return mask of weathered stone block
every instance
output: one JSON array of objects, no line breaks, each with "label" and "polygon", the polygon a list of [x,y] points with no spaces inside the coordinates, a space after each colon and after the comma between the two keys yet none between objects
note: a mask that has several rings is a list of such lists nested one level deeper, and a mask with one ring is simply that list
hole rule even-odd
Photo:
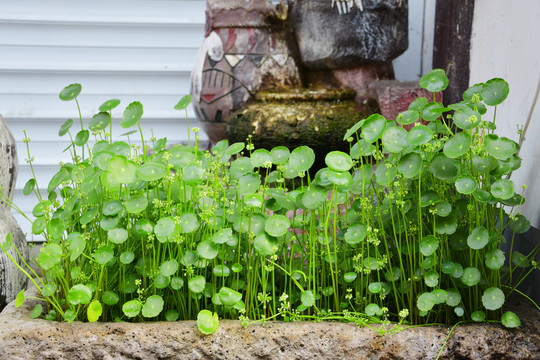
[{"label": "weathered stone block", "polygon": [[[29,313],[36,301],[30,300],[17,310],[12,302],[0,316],[0,357],[11,360],[25,359],[240,359],[357,359],[432,360],[436,358],[451,328],[441,326],[417,327],[382,336],[368,327],[360,328],[352,324],[329,322],[314,323],[308,322],[285,323],[281,322],[268,322],[264,325],[251,325],[244,329],[238,321],[222,320],[216,334],[204,336],[197,329],[195,321],[140,323],[62,323],[28,319]],[[540,328],[539,313],[529,307],[519,306],[523,326],[509,331],[498,324],[464,325],[456,328],[445,346],[440,359],[481,359],[486,360],[537,359],[540,352]]]}]

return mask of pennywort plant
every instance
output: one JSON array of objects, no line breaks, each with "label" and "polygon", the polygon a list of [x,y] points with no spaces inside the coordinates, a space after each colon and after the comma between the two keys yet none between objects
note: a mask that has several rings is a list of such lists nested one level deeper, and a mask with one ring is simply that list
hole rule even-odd
[{"label": "pennywort plant", "polygon": [[[72,161],[61,165],[47,186],[47,194],[41,194],[35,178],[28,180],[23,193],[37,195],[32,232],[47,239],[34,264],[41,269],[41,276],[21,267],[33,280],[48,307],[37,306],[30,316],[64,321],[128,321],[196,319],[203,334],[216,331],[220,318],[240,318],[245,324],[270,320],[344,320],[367,326],[375,322],[395,322],[412,325],[438,323],[452,324],[463,321],[501,321],[509,328],[520,324],[514,313],[502,311],[506,299],[536,266],[536,250],[526,254],[519,252],[513,239],[530,228],[528,220],[518,212],[525,200],[508,176],[521,165],[515,141],[495,135],[495,119],[483,120],[487,105],[497,107],[508,95],[508,84],[500,78],[473,86],[464,93],[462,102],[445,107],[434,96],[449,84],[444,71],[436,69],[421,78],[420,85],[433,93],[433,99],[418,98],[393,121],[375,114],[359,122],[343,136],[350,144],[350,152],[329,151],[325,158],[326,167],[314,171],[315,152],[308,147],[255,149],[251,142],[230,144],[223,139],[210,152],[199,150],[196,128],[194,146],[168,145],[166,138],[145,140],[139,124],[144,108],[138,101],[127,105],[120,123],[140,136],[142,146],[112,138],[111,113],[119,103],[118,99],[105,102],[86,128],[74,131],[70,119],[60,129],[59,136],[70,136]],[[82,86],[73,83],[60,92],[61,100],[76,101]],[[185,96],[175,107],[180,110],[187,108],[190,98]],[[510,244],[505,244],[503,231],[512,233]],[[1,248],[5,251],[11,246],[8,240]],[[22,291],[17,303],[25,299]]]}]

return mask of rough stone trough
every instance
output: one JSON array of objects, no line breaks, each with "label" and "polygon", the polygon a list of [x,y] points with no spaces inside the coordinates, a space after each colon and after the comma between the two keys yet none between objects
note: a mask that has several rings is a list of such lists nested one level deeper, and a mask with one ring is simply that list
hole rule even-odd
[{"label": "rough stone trough", "polygon": [[[222,320],[216,333],[205,337],[198,330],[195,321],[134,323],[63,323],[29,319],[29,313],[37,301],[27,299],[21,308],[16,309],[12,301],[0,315],[0,359],[217,359],[391,359],[395,360],[436,359],[451,328],[441,326],[417,327],[382,336],[370,328],[360,328],[352,324],[329,322],[314,323],[308,322],[285,323],[281,322],[269,322],[264,325],[250,325],[245,328],[236,320]],[[440,359],[504,360],[509,359],[540,359],[540,312],[523,303],[513,307],[522,318],[522,326],[517,329],[505,329],[499,324],[459,325],[452,333],[441,354]]]}]

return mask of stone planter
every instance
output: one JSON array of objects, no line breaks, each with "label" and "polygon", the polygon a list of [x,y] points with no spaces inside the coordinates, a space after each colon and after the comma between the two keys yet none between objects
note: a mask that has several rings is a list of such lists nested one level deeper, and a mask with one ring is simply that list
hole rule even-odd
[{"label": "stone planter", "polygon": [[[281,322],[269,322],[265,325],[251,325],[244,329],[237,320],[222,320],[216,334],[204,337],[197,329],[195,321],[140,323],[61,323],[29,319],[29,312],[35,304],[36,300],[26,300],[24,305],[17,310],[11,302],[0,315],[0,347],[4,359],[219,359],[367,359],[424,360],[435,359],[449,332],[451,327],[417,327],[382,336],[367,327],[360,328],[352,324],[329,322],[314,323],[308,322],[285,323]],[[537,359],[540,352],[540,328],[539,313],[527,306],[518,306],[523,325],[518,329],[508,330],[497,324],[466,325],[457,327],[452,334],[439,359],[481,359],[486,360]]]},{"label": "stone planter", "polygon": [[230,142],[244,141],[250,134],[255,148],[263,148],[270,149],[278,145],[282,145],[292,149],[300,145],[310,146],[316,152],[316,159],[323,160],[329,149],[336,150],[349,151],[349,143],[343,141],[343,136],[350,127],[374,112],[374,108],[366,104],[358,104],[354,102],[355,92],[349,89],[329,89],[317,90],[297,89],[283,92],[261,92],[256,95],[256,100],[251,102],[243,109],[233,114],[228,121],[227,130],[227,136]]}]

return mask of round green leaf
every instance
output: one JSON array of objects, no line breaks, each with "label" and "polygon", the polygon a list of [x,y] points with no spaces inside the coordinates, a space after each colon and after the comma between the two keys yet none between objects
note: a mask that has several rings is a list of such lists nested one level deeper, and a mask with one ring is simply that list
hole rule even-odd
[{"label": "round green leaf", "polygon": [[69,130],[73,124],[73,120],[72,119],[68,119],[62,124],[58,132],[58,135],[61,137],[68,133]]},{"label": "round green leaf", "polygon": [[265,223],[265,230],[270,236],[277,237],[282,236],[286,234],[291,226],[289,219],[285,215],[275,214],[267,219]]},{"label": "round green leaf", "polygon": [[139,166],[136,170],[136,174],[138,179],[149,182],[158,180],[162,178],[168,174],[168,170],[165,164],[157,163],[147,163]]},{"label": "round green leaf", "polygon": [[242,295],[241,293],[237,291],[227,287],[222,287],[219,292],[219,298],[222,304],[226,305],[227,306],[232,306],[241,301]]},{"label": "round green leaf", "polygon": [[216,276],[221,277],[226,277],[230,275],[230,270],[228,266],[219,264],[221,265],[218,265],[214,266],[213,270],[213,274]]},{"label": "round green leaf", "polygon": [[82,254],[86,247],[86,241],[83,236],[79,233],[78,232],[74,232],[69,234],[68,238],[69,244],[69,249],[70,261],[74,261]]},{"label": "round green leaf", "polygon": [[200,257],[210,260],[215,258],[218,254],[219,249],[218,248],[216,244],[211,241],[201,241],[197,246],[197,252]]},{"label": "round green leaf", "polygon": [[463,94],[463,100],[467,101],[471,101],[473,96],[476,94],[477,95],[481,95],[481,91],[484,84],[482,83],[478,83],[480,84],[476,84],[468,88]]},{"label": "round green leaf", "polygon": [[143,307],[142,308],[142,315],[147,318],[154,317],[158,316],[161,312],[163,310],[164,302],[164,301],[161,296],[157,295],[153,295],[149,297],[148,297]]},{"label": "round green leaf", "polygon": [[431,255],[438,249],[439,245],[439,241],[436,237],[432,235],[428,235],[423,237],[420,243],[420,252],[425,256],[429,256]]},{"label": "round green leaf", "polygon": [[420,311],[429,311],[434,307],[436,302],[436,298],[432,293],[424,292],[418,296],[417,302],[417,306]]},{"label": "round green leaf", "polygon": [[496,310],[502,307],[505,300],[505,296],[502,290],[496,287],[490,287],[484,291],[482,298],[482,303],[486,309],[491,310]]},{"label": "round green leaf", "polygon": [[456,289],[446,289],[447,294],[447,298],[446,302],[448,306],[454,307],[458,305],[461,301],[461,296],[458,290]]},{"label": "round green leaf", "polygon": [[455,233],[458,225],[457,218],[454,216],[450,215],[450,216],[443,217],[437,216],[436,220],[435,229],[436,233],[441,234],[445,234],[450,235]]},{"label": "round green leaf", "polygon": [[83,147],[82,146],[86,144],[89,138],[89,131],[87,130],[80,130],[76,135],[74,141],[75,145],[79,146]]},{"label": "round green leaf", "polygon": [[506,311],[502,316],[501,321],[504,326],[508,328],[515,328],[520,326],[521,324],[519,317],[513,312],[511,311]]},{"label": "round green leaf", "polygon": [[472,144],[472,137],[469,133],[463,132],[459,132],[453,136],[448,140],[444,146],[443,151],[445,155],[449,158],[457,158],[467,153],[470,148]]},{"label": "round green leaf", "polygon": [[108,169],[110,174],[115,181],[122,184],[129,184],[137,181],[136,170],[137,170],[137,166],[134,162],[130,161],[124,156],[120,155],[116,155],[109,160]]},{"label": "round green leaf", "polygon": [[498,249],[492,249],[488,251],[487,251],[485,255],[485,263],[488,268],[495,271],[499,270],[504,264],[505,260],[505,257],[504,252]]},{"label": "round green leaf", "polygon": [[38,235],[42,233],[45,229],[46,225],[46,221],[45,221],[44,217],[39,217],[35,219],[35,220],[32,224],[32,232],[34,235]]},{"label": "round green leaf", "polygon": [[456,189],[459,193],[468,195],[474,193],[477,187],[477,183],[475,178],[468,174],[465,175],[463,175],[456,179],[455,184]]},{"label": "round green leaf", "polygon": [[98,112],[100,113],[94,115],[90,121],[89,124],[89,129],[93,131],[103,130],[107,128],[109,125],[111,121],[111,115],[107,112]]},{"label": "round green leaf", "polygon": [[434,133],[432,129],[424,125],[417,125],[410,130],[406,136],[406,140],[411,144],[417,146],[424,144],[430,141],[433,137]]},{"label": "round green leaf", "polygon": [[43,310],[43,306],[41,304],[37,304],[30,313],[29,316],[31,319],[35,319],[42,315]]},{"label": "round green leaf", "polygon": [[489,240],[489,234],[488,230],[484,227],[483,226],[479,226],[474,229],[473,229],[471,233],[468,237],[467,239],[467,243],[470,248],[475,250],[479,250],[483,248],[488,244]]},{"label": "round green leaf", "polygon": [[448,297],[448,295],[446,291],[442,289],[436,289],[430,292],[435,296],[435,303],[437,304],[441,304],[446,302]]},{"label": "round green leaf", "polygon": [[257,149],[252,153],[250,157],[251,161],[251,165],[254,167],[265,167],[272,164],[272,155],[269,150],[263,149]]},{"label": "round green leaf", "polygon": [[357,279],[357,273],[355,272],[348,272],[344,274],[344,281],[348,283],[350,283]]},{"label": "round green leaf", "polygon": [[427,98],[425,97],[421,97],[414,99],[410,104],[408,108],[410,110],[420,112],[423,108],[429,102]]},{"label": "round green leaf", "polygon": [[304,172],[310,169],[313,164],[315,160],[315,153],[310,147],[306,146],[301,146],[294,149],[290,154],[288,161],[288,163],[292,169],[296,172]]},{"label": "round green leaf", "polygon": [[117,304],[119,300],[119,296],[114,292],[109,290],[107,290],[101,295],[101,299],[103,302],[104,303],[109,306],[113,306]]},{"label": "round green leaf", "polygon": [[192,213],[185,213],[180,216],[179,222],[180,232],[184,234],[193,232],[199,227],[200,223],[198,218],[196,214]]},{"label": "round green leaf", "polygon": [[77,83],[75,83],[67,86],[60,92],[59,97],[61,100],[65,101],[69,101],[75,99],[80,93],[82,89],[81,85]]},{"label": "round green leaf", "polygon": [[350,137],[354,135],[361,127],[365,121],[366,120],[361,120],[356,123],[350,128],[348,129],[343,138],[343,141],[345,141]]},{"label": "round green leaf", "polygon": [[128,231],[122,228],[116,228],[108,231],[108,238],[110,242],[117,244],[121,244],[123,243],[127,240],[128,236]]},{"label": "round green leaf", "polygon": [[139,315],[140,312],[143,305],[141,301],[139,300],[131,300],[123,304],[122,309],[123,312],[127,317],[132,318],[138,315]]},{"label": "round green leaf", "polygon": [[170,276],[176,273],[179,267],[177,260],[173,259],[172,259],[162,263],[160,267],[160,273],[164,276]]},{"label": "round green leaf", "polygon": [[446,109],[441,103],[437,103],[431,102],[433,103],[429,103],[422,109],[421,116],[423,120],[430,122],[437,120],[442,114]]},{"label": "round green leaf", "polygon": [[93,300],[89,305],[87,309],[87,317],[89,322],[95,322],[98,320],[102,313],[103,309],[101,303],[97,300]]},{"label": "round green leaf", "polygon": [[200,332],[205,335],[209,335],[215,333],[219,326],[219,320],[217,312],[213,314],[208,310],[201,310],[197,316],[197,326]]},{"label": "round green leaf", "polygon": [[75,305],[83,304],[87,304],[91,301],[92,297],[92,293],[89,287],[81,284],[77,284],[70,288],[69,292],[67,297],[70,304]]},{"label": "round green leaf", "polygon": [[440,201],[435,204],[435,208],[436,214],[442,217],[446,217],[447,216],[451,213],[452,207],[447,201]]},{"label": "round green leaf", "polygon": [[238,184],[237,191],[239,195],[245,195],[254,193],[258,190],[261,183],[259,176],[253,173],[248,173],[250,174],[245,174],[240,177]]},{"label": "round green leaf", "polygon": [[312,291],[308,290],[301,293],[301,302],[307,309],[315,304],[315,297]]},{"label": "round green leaf", "polygon": [[174,109],[179,110],[183,110],[190,104],[192,100],[192,96],[188,94],[186,95],[184,95],[174,107]]},{"label": "round green leaf", "polygon": [[129,213],[133,214],[138,213],[146,209],[148,205],[148,201],[147,197],[143,194],[144,195],[135,196],[129,199],[126,203],[126,209]]},{"label": "round green leaf", "polygon": [[386,119],[382,116],[378,114],[371,114],[365,121],[362,126],[361,137],[367,141],[368,143],[372,143],[379,139],[382,135],[383,131],[386,129],[387,123]]},{"label": "round green leaf", "polygon": [[49,193],[55,190],[63,181],[68,180],[68,175],[69,175],[68,171],[64,168],[61,168],[51,179],[48,185],[47,190]]},{"label": "round green leaf", "polygon": [[104,245],[106,246],[102,246],[96,250],[94,254],[94,258],[98,264],[104,265],[106,264],[113,259],[114,255],[114,250],[110,246]]},{"label": "round green leaf", "polygon": [[474,311],[471,315],[471,319],[476,322],[481,322],[485,321],[486,315],[484,311],[478,310],[476,311]]},{"label": "round green leaf", "polygon": [[406,178],[413,178],[419,173],[422,166],[422,160],[421,156],[417,153],[412,152],[405,155],[399,160],[397,170]]},{"label": "round green leaf", "polygon": [[[396,122],[399,124],[403,125],[407,125],[411,124],[415,122],[419,119],[420,116],[419,111],[413,110],[407,110],[405,111],[400,113],[396,118]],[[427,104],[427,99],[423,98],[426,102]]]},{"label": "round green leaf", "polygon": [[62,255],[62,248],[58,244],[49,244],[43,247],[41,252],[39,253],[37,261],[41,269],[46,271],[51,269],[57,265],[61,261]]},{"label": "round green leaf", "polygon": [[453,123],[459,128],[464,130],[468,130],[475,127],[480,123],[481,119],[481,115],[476,111],[467,107],[466,108],[462,108],[456,111],[453,116]]},{"label": "round green leaf", "polygon": [[390,185],[394,180],[397,174],[397,167],[392,163],[387,160],[383,160],[385,161],[380,162],[375,172],[376,182],[381,185],[386,186]]},{"label": "round green leaf", "polygon": [[382,312],[380,308],[377,304],[373,303],[369,303],[371,304],[366,305],[365,310],[366,315],[371,316],[378,316],[382,314]]},{"label": "round green leaf", "polygon": [[343,152],[339,151],[331,151],[326,155],[325,160],[326,165],[331,169],[338,172],[343,171],[347,171],[351,169],[353,165],[353,161],[349,155]]},{"label": "round green leaf", "polygon": [[500,78],[495,78],[486,82],[482,88],[481,93],[483,99],[486,105],[495,106],[501,103],[505,100],[509,93],[509,87],[508,83],[504,80]]},{"label": "round green leaf", "polygon": [[173,290],[178,290],[182,288],[184,284],[184,280],[180,277],[177,276],[173,277],[171,279],[170,285]]},{"label": "round green leaf", "polygon": [[493,198],[491,194],[485,190],[481,189],[476,189],[473,193],[473,197],[479,202],[486,203],[490,202]]},{"label": "round green leaf", "polygon": [[329,169],[326,172],[326,177],[329,182],[340,187],[346,188],[352,184],[353,180],[351,175],[350,172],[340,172]]},{"label": "round green leaf", "polygon": [[[404,150],[409,145],[408,140],[409,135],[406,130],[401,127],[397,126],[386,128],[382,136],[382,142],[384,146],[385,151],[393,153],[398,153]],[[352,161],[351,166],[352,168]]]},{"label": "round green leaf", "polygon": [[231,238],[233,236],[231,228],[224,228],[226,229],[222,229],[217,232],[212,236],[211,241],[217,244],[222,244],[228,242]]},{"label": "round green leaf", "polygon": [[347,230],[344,235],[345,242],[351,245],[354,245],[359,243],[365,239],[367,235],[367,228],[364,224],[360,223],[355,223],[347,228]]},{"label": "round green leaf", "polygon": [[99,111],[103,112],[107,112],[112,110],[117,107],[120,103],[121,101],[118,99],[111,99],[107,101],[100,105],[99,110]]},{"label": "round green leaf", "polygon": [[124,252],[120,255],[119,259],[121,263],[126,265],[131,263],[134,260],[135,256],[133,252],[127,251],[125,252]]},{"label": "round green leaf", "polygon": [[278,243],[268,235],[263,233],[255,237],[253,245],[254,245],[255,250],[259,255],[264,256],[271,256],[277,251],[278,247]]},{"label": "round green leaf", "polygon": [[199,293],[203,292],[205,288],[206,282],[205,278],[202,276],[198,275],[198,276],[193,277],[188,280],[188,287],[191,292],[195,293]]},{"label": "round green leaf", "polygon": [[500,138],[494,134],[490,134],[485,137],[484,142],[484,148],[490,155],[499,160],[506,160],[512,157],[516,153],[518,146],[515,142],[509,139],[504,137]]},{"label": "round green leaf", "polygon": [[[424,277],[425,284],[429,287],[434,287],[438,285],[439,281],[439,276],[438,272],[434,270],[431,270],[427,272]],[[435,302],[437,302],[437,298],[435,298]]]},{"label": "round green leaf", "polygon": [[475,267],[468,267],[463,270],[463,273],[461,279],[464,284],[470,287],[476,285],[480,282],[481,278],[481,274],[479,270]]},{"label": "round green leaf", "polygon": [[419,82],[420,86],[425,89],[431,92],[439,92],[445,90],[448,85],[449,80],[445,73],[443,69],[433,69],[422,77]]},{"label": "round green leaf", "polygon": [[430,170],[433,175],[439,179],[444,180],[450,180],[455,178],[458,174],[458,168],[456,164],[455,160],[449,158],[442,154],[437,154],[432,160],[430,166]]},{"label": "round green leaf", "polygon": [[242,142],[238,142],[231,145],[225,150],[225,154],[230,156],[235,155],[239,153],[245,148],[245,144]]},{"label": "round green leaf", "polygon": [[143,113],[143,106],[140,102],[136,101],[129,104],[126,108],[123,114],[123,117],[121,121],[121,126],[124,128],[129,128],[139,123],[142,117]]},{"label": "round green leaf", "polygon": [[289,160],[290,153],[289,149],[283,146],[276,146],[278,147],[274,147],[271,151],[272,158],[272,162],[276,165],[281,165],[287,162],[288,158]]},{"label": "round green leaf", "polygon": [[506,179],[498,179],[492,184],[491,189],[491,194],[495,197],[499,199],[506,200],[510,199],[515,193],[515,188],[514,184],[512,180]]},{"label": "round green leaf", "polygon": [[368,285],[368,289],[371,293],[376,294],[381,292],[382,288],[382,286],[380,282],[373,282]]},{"label": "round green leaf", "polygon": [[328,194],[328,190],[323,189],[315,186],[311,186],[308,190],[304,192],[301,199],[303,204],[305,208],[312,210],[316,209],[320,206],[327,200]]}]

